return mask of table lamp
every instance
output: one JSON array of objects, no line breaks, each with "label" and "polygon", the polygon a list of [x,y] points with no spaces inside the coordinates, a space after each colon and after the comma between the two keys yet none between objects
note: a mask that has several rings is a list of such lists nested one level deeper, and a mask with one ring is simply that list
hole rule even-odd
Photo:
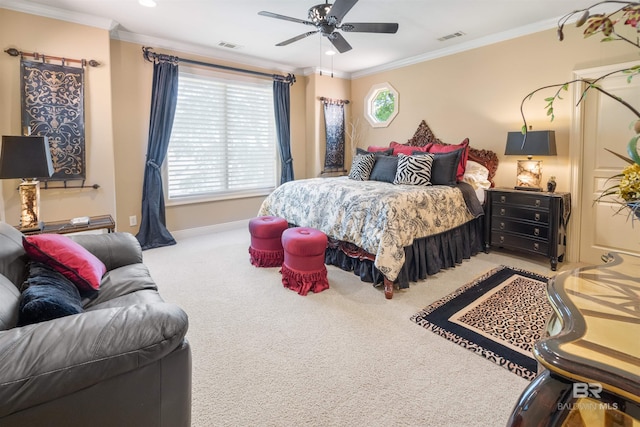
[{"label": "table lamp", "polygon": [[40,191],[38,178],[49,177],[53,174],[53,166],[47,137],[41,136],[2,136],[2,145],[0,153],[0,179],[22,179],[19,189],[21,204],[20,231],[30,231],[42,229],[42,222],[40,221],[39,208]]},{"label": "table lamp", "polygon": [[515,189],[521,190],[538,191],[542,190],[540,185],[542,172],[542,160],[532,160],[532,156],[548,156],[557,154],[555,138],[555,132],[550,130],[544,131],[527,131],[526,136],[521,132],[508,132],[505,155],[517,155],[526,156],[528,160],[518,160],[517,173],[517,182]]}]

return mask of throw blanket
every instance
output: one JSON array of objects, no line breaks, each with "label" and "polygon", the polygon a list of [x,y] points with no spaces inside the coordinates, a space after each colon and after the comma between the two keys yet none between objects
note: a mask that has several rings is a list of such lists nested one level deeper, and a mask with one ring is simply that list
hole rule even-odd
[{"label": "throw blanket", "polygon": [[460,226],[480,215],[479,204],[471,187],[467,186],[477,205],[472,213],[467,206],[462,190],[457,187],[396,185],[375,181],[357,181],[343,177],[331,178],[315,178],[288,182],[277,188],[263,203],[258,215],[271,215],[284,218],[291,224],[315,228],[335,239],[352,243],[376,256],[374,264],[389,280],[395,281],[405,261],[404,248],[413,244],[414,240],[444,232]]}]

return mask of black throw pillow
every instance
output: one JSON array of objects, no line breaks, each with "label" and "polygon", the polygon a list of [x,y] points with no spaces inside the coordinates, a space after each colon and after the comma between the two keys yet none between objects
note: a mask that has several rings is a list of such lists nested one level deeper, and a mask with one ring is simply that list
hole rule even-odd
[{"label": "black throw pillow", "polygon": [[356,148],[356,154],[367,154],[372,153],[377,155],[375,156],[389,156],[393,155],[393,148],[391,148],[381,151],[370,151],[360,148]]},{"label": "black throw pillow", "polygon": [[38,262],[31,262],[29,276],[23,285],[24,289],[20,298],[18,318],[18,327],[30,324],[37,323],[83,312],[81,298],[77,287],[63,275]]},{"label": "black throw pillow", "polygon": [[462,148],[448,153],[428,153],[417,151],[415,151],[411,154],[418,155],[431,154],[434,158],[431,171],[431,181],[432,185],[443,185],[454,186],[457,182],[457,174],[460,158],[465,148]]},{"label": "black throw pillow", "polygon": [[369,179],[372,180],[384,182],[393,183],[396,174],[398,163],[398,156],[392,156],[382,155],[380,156],[376,156],[376,161],[374,165],[371,173]]}]

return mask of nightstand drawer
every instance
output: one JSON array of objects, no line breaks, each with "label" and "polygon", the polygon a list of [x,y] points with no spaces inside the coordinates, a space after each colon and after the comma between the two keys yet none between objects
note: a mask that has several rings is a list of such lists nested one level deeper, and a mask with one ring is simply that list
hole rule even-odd
[{"label": "nightstand drawer", "polygon": [[533,237],[546,240],[549,236],[549,228],[547,224],[534,224],[516,219],[502,218],[497,218],[497,217],[492,220],[491,224],[492,230],[502,232],[511,232],[521,234],[521,235]]},{"label": "nightstand drawer", "polygon": [[549,223],[549,212],[544,210],[538,210],[506,205],[494,205],[492,209],[494,220],[498,220],[498,218],[511,218],[521,220],[531,221],[536,223],[547,224]]},{"label": "nightstand drawer", "polygon": [[496,246],[512,247],[531,252],[543,255],[548,255],[549,246],[547,241],[542,241],[531,238],[523,237],[496,231],[492,231],[491,236],[491,245]]},{"label": "nightstand drawer", "polygon": [[538,208],[543,208],[548,209],[550,205],[550,198],[541,194],[529,193],[522,193],[524,192],[516,193],[506,192],[497,194],[492,198],[493,204],[498,205],[508,204]]}]

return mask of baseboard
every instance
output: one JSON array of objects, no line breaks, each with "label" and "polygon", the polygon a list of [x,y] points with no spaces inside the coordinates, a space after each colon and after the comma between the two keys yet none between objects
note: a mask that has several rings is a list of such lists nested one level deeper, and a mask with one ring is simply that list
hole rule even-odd
[{"label": "baseboard", "polygon": [[227,231],[242,228],[247,228],[249,219],[244,219],[246,220],[242,220],[224,223],[210,225],[202,227],[193,228],[175,231],[171,231],[172,236],[177,240],[192,237],[219,232]]}]

